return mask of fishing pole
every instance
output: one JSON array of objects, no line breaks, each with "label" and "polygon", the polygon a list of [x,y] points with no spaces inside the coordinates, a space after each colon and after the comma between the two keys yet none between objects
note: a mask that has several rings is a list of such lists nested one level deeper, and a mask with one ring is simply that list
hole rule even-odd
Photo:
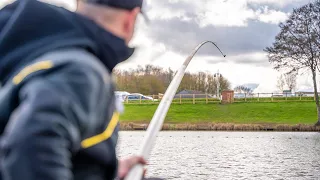
[{"label": "fishing pole", "polygon": [[[214,42],[210,41],[205,41],[200,43],[187,58],[183,64],[179,69],[173,79],[166,91],[147,129],[146,135],[144,139],[138,155],[142,157],[146,160],[148,160],[153,147],[157,136],[162,126],[167,113],[172,101],[181,82],[187,68],[190,62],[194,56],[203,45],[207,43],[210,43],[216,46],[216,47],[225,58],[226,56]],[[125,180],[141,180],[143,176],[143,170],[144,170],[142,165],[135,165],[130,171]]]}]

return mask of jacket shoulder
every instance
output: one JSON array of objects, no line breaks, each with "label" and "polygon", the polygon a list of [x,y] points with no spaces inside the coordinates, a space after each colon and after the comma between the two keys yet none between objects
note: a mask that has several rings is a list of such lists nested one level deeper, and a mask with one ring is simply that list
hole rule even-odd
[{"label": "jacket shoulder", "polygon": [[40,76],[47,73],[52,72],[59,71],[65,68],[67,66],[72,68],[70,69],[76,69],[77,67],[81,67],[78,69],[87,69],[87,72],[94,72],[98,73],[101,78],[102,76],[104,83],[109,83],[113,81],[111,76],[111,72],[109,72],[107,68],[103,65],[97,57],[85,50],[80,48],[69,48],[67,49],[63,49],[50,52],[43,55],[21,68],[17,71],[11,79],[11,81],[14,85],[18,85],[30,78],[36,76]]}]

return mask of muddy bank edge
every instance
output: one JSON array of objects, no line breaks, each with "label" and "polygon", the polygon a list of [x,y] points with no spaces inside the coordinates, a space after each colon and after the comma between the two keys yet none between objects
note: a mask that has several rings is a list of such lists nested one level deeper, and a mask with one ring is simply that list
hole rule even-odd
[{"label": "muddy bank edge", "polygon": [[[218,123],[203,123],[199,124],[191,123],[175,124],[167,123],[162,126],[162,131],[290,131],[313,132],[320,132],[320,127],[317,127],[313,125],[299,124],[294,125],[280,124],[240,124]],[[120,130],[123,131],[132,131],[139,130],[137,131],[146,130],[149,124],[145,123],[139,123],[121,122],[120,125]]]}]

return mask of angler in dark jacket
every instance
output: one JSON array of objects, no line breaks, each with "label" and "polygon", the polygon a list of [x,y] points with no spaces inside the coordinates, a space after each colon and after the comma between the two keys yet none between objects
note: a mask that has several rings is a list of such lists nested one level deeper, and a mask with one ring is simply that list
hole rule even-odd
[{"label": "angler in dark jacket", "polygon": [[138,163],[145,163],[141,157],[133,157],[121,161],[117,160],[115,149],[117,143],[119,114],[115,107],[114,86],[111,75],[113,68],[119,63],[129,58],[134,50],[126,46],[132,37],[137,15],[141,12],[142,0],[89,0],[85,2],[79,2],[78,13],[34,0],[18,0],[0,10],[0,132],[1,136],[0,147],[0,180],[36,180],[91,179],[96,180],[120,178],[125,177],[131,167]]}]

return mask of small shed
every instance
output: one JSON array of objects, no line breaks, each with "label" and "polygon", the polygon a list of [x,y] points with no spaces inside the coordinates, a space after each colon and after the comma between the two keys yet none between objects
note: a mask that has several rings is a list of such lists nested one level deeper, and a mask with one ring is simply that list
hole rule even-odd
[{"label": "small shed", "polygon": [[226,90],[222,92],[222,103],[225,104],[229,104],[234,103],[234,91],[230,90]]}]

